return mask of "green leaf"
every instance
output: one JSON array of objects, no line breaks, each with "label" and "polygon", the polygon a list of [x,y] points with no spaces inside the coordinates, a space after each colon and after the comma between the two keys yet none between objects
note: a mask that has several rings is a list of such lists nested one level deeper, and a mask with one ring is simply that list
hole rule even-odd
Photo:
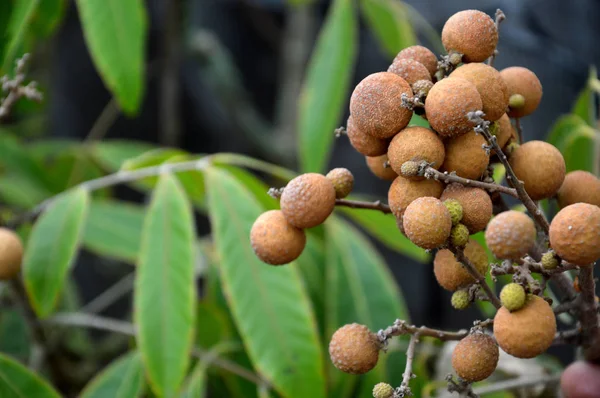
[{"label": "green leaf", "polygon": [[413,114],[410,121],[409,122],[409,126],[419,126],[427,128],[430,128],[430,125],[428,121],[424,119],[420,116],[415,113],[413,113]]},{"label": "green leaf", "polygon": [[299,154],[301,169],[305,171],[321,172],[326,165],[334,136],[333,132],[339,122],[343,112],[343,107],[347,100],[357,51],[357,23],[351,0],[335,0],[331,6],[323,28],[322,28],[310,61],[299,104],[298,126],[299,140]]},{"label": "green leaf", "polygon": [[32,19],[41,0],[15,0],[10,18],[8,22],[7,31],[7,35],[9,39],[8,43],[6,47],[1,69],[0,74],[12,74],[14,63],[22,46],[24,37],[28,30]]},{"label": "green leaf", "polygon": [[249,236],[252,224],[263,210],[251,193],[239,182],[225,171],[212,167],[206,173],[210,216],[216,246],[220,261],[221,278],[231,312],[253,365],[273,386],[283,397],[306,398],[325,397],[325,384],[323,372],[323,356],[318,339],[315,321],[309,305],[307,294],[303,289],[298,273],[294,264],[274,268],[263,263],[255,256],[249,243]]},{"label": "green leaf", "polygon": [[109,140],[96,143],[92,150],[92,154],[97,161],[110,172],[117,172],[127,160],[137,157],[155,148],[154,146],[148,143],[144,142],[121,140]]},{"label": "green leaf", "polygon": [[81,393],[80,398],[103,398],[107,397],[116,398],[135,398],[141,396],[143,388],[143,371],[140,356],[137,352],[131,352],[114,361],[109,365],[88,384]]},{"label": "green leaf", "polygon": [[596,131],[585,122],[580,116],[574,114],[570,114],[560,117],[552,128],[548,137],[548,142],[557,147],[561,152],[565,158],[567,172],[575,170],[584,170],[593,171],[594,154],[593,154]]},{"label": "green leaf", "polygon": [[66,0],[42,0],[40,3],[36,13],[33,16],[30,29],[36,38],[46,38],[54,32],[62,20],[66,10]]},{"label": "green leaf", "polygon": [[300,257],[296,260],[297,268],[302,278],[306,290],[309,294],[318,324],[320,334],[324,333],[325,321],[325,271],[326,267],[325,248],[323,237],[317,235],[314,230],[310,230],[305,230],[307,237],[306,245]]},{"label": "green leaf", "polygon": [[[12,1],[0,1],[0,68],[3,61],[6,48],[11,38],[11,35],[9,31],[9,23],[12,17],[12,13],[14,5]],[[0,73],[3,71],[0,69]]]},{"label": "green leaf", "polygon": [[0,197],[7,203],[21,209],[29,209],[35,206],[44,200],[49,197],[49,192],[42,186],[38,182],[20,174],[11,173],[0,176]]},{"label": "green leaf", "polygon": [[28,148],[24,147],[14,136],[7,131],[0,129],[0,161],[2,165],[6,170],[24,177],[30,180],[30,184],[40,187],[37,189],[46,195],[50,194],[49,190],[50,186],[46,166],[36,159],[29,153]]},{"label": "green leaf", "polygon": [[196,329],[196,342],[198,346],[207,349],[212,347],[223,341],[230,340],[233,334],[229,320],[228,315],[223,308],[212,302],[203,300],[197,304]]},{"label": "green leaf", "polygon": [[260,180],[251,173],[250,172],[235,166],[223,165],[218,167],[225,169],[249,190],[251,191],[255,198],[255,199],[259,201],[261,206],[268,210],[279,208],[279,201],[268,194],[269,186]]},{"label": "green leaf", "polygon": [[[187,153],[179,149],[165,148],[157,148],[141,154],[141,155],[125,160],[121,166],[121,170],[128,171],[140,169],[159,165],[165,162],[172,157],[185,154]],[[133,185],[138,186],[143,189],[152,189],[158,181],[158,177],[154,176],[138,180]]]},{"label": "green leaf", "polygon": [[381,48],[390,58],[395,57],[402,49],[416,44],[416,37],[411,25],[408,15],[403,3],[396,0],[361,0],[361,9],[365,17],[370,28],[378,40]]},{"label": "green leaf", "polygon": [[589,85],[586,85],[579,95],[572,109],[572,113],[582,118],[588,125],[593,126],[594,122],[594,112],[593,108],[594,104],[593,98],[593,94],[592,90]]},{"label": "green leaf", "polygon": [[140,0],[77,0],[77,3],[85,40],[93,61],[106,86],[113,93],[124,112],[131,115],[135,114],[141,105],[143,97],[145,76],[144,69],[147,28],[147,17],[144,2]]},{"label": "green leaf", "polygon": [[9,309],[4,309],[0,314],[0,352],[7,354],[20,360],[25,361],[29,358],[31,347],[31,338],[28,326],[21,312],[17,310]]},{"label": "green leaf", "polygon": [[152,389],[158,396],[171,396],[176,393],[186,374],[192,348],[195,317],[194,241],[194,222],[191,207],[182,188],[175,177],[170,174],[163,174],[152,196],[152,200],[145,216],[134,295],[134,314],[138,330],[137,341]]},{"label": "green leaf", "polygon": [[89,201],[89,192],[83,189],[77,189],[67,192],[55,200],[45,211],[33,227],[27,245],[23,262],[24,282],[31,303],[37,314],[41,317],[46,317],[53,311],[63,287],[68,273],[75,260],[80,239],[85,223]]},{"label": "green leaf", "polygon": [[44,380],[28,370],[27,368],[7,356],[0,354],[0,396],[4,398],[23,398],[27,397],[44,398],[60,398],[60,395]]},{"label": "green leaf", "polygon": [[180,398],[202,398],[206,397],[207,377],[207,363],[202,361],[198,361],[189,379],[186,384],[184,390],[180,396]]}]

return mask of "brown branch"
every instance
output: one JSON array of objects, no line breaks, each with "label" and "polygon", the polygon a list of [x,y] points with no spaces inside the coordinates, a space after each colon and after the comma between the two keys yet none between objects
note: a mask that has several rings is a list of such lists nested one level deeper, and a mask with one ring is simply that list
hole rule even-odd
[{"label": "brown branch", "polygon": [[574,299],[569,301],[565,301],[560,304],[559,304],[553,309],[555,314],[559,314],[567,312],[578,309],[580,305],[580,295],[578,295]]},{"label": "brown branch", "polygon": [[376,210],[380,211],[386,214],[391,214],[392,212],[389,206],[385,204],[380,201],[370,202],[366,202],[354,200],[340,199],[336,199],[336,206],[340,206],[352,208],[356,208]]},{"label": "brown branch", "polygon": [[581,339],[581,331],[578,327],[577,329],[573,329],[564,331],[560,331],[556,333],[552,345],[575,344],[579,344]]},{"label": "brown branch", "polygon": [[517,132],[518,138],[518,144],[522,144],[523,142],[523,135],[522,128],[520,120],[520,118],[515,118],[515,128]]},{"label": "brown branch", "polygon": [[585,359],[592,362],[600,362],[600,330],[598,312],[598,307],[596,302],[595,287],[595,283],[593,275],[593,271],[594,263],[587,266],[581,267],[579,273],[579,283],[581,290],[580,294],[581,298],[579,317],[583,334],[583,346]]},{"label": "brown branch", "polygon": [[[444,341],[460,340],[468,335],[468,330],[464,330],[453,332],[429,328],[424,326],[418,327],[414,325],[410,325],[406,321],[398,319],[394,323],[394,324],[378,332],[378,339],[385,345],[390,338],[394,336],[411,335],[417,334],[420,336],[432,337]],[[486,326],[492,322],[486,321],[479,324],[481,327]]]},{"label": "brown branch", "polygon": [[36,82],[31,82],[25,86],[23,84],[26,78],[25,69],[30,58],[29,54],[24,54],[21,58],[16,61],[15,72],[15,76],[12,80],[7,76],[3,76],[0,82],[3,91],[8,92],[8,95],[0,102],[0,121],[1,121],[9,116],[13,107],[19,99],[24,97],[33,101],[40,102],[43,98],[42,93],[38,91]]},{"label": "brown branch", "polygon": [[[506,17],[504,13],[501,9],[497,9],[495,15],[495,26],[498,33],[499,33],[499,30],[500,24],[504,21]],[[492,55],[488,58],[487,63],[488,65],[493,66],[495,59],[498,54],[498,50],[496,49],[495,49]]]},{"label": "brown branch", "polygon": [[433,179],[442,181],[446,183],[458,183],[462,185],[480,188],[485,190],[491,193],[495,192],[499,192],[518,198],[517,190],[508,187],[493,183],[488,183],[476,180],[468,179],[460,177],[453,173],[441,172],[430,166],[425,162],[420,164],[420,168],[419,175],[423,176],[429,179]]},{"label": "brown branch", "polygon": [[396,389],[394,396],[401,398],[412,396],[412,392],[409,385],[411,378],[413,378],[412,366],[415,354],[415,348],[419,338],[419,333],[417,332],[411,336],[408,347],[406,353],[406,363],[405,370],[403,374],[403,379],[399,388]]}]

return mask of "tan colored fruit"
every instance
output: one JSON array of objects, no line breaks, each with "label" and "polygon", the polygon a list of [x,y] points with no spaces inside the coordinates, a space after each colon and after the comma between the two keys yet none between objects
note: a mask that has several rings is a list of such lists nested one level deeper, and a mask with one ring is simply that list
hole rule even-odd
[{"label": "tan colored fruit", "polygon": [[291,180],[284,189],[280,201],[280,206],[283,213],[288,222],[298,228],[310,228],[322,224],[332,212],[335,206],[336,193],[333,185],[329,179],[322,175],[314,173],[305,173]]},{"label": "tan colored fruit", "polygon": [[449,172],[456,172],[457,175],[468,179],[476,179],[480,178],[487,168],[489,163],[489,156],[483,147],[486,143],[486,138],[472,130],[464,134],[451,138],[445,141],[446,156],[442,169]]},{"label": "tan colored fruit", "polygon": [[495,371],[499,358],[499,351],[498,346],[492,337],[483,333],[473,333],[462,339],[455,347],[452,356],[452,366],[459,377],[468,382],[475,382],[483,380],[487,378]]},{"label": "tan colored fruit", "polygon": [[384,163],[388,162],[388,158],[387,153],[383,155],[374,157],[366,157],[366,161],[367,165],[373,174],[381,179],[386,180],[392,180],[397,177],[397,173],[390,167],[384,167]]},{"label": "tan colored fruit", "polygon": [[430,74],[430,78],[434,76],[438,68],[438,61],[436,55],[430,50],[423,46],[415,45],[406,48],[400,51],[395,58],[394,61],[395,62],[402,59],[411,59],[420,63],[426,67]]},{"label": "tan colored fruit", "polygon": [[403,226],[407,237],[416,245],[425,249],[434,249],[444,244],[450,235],[452,224],[450,215],[446,207],[440,200],[433,197],[421,197],[411,202],[406,209],[403,215]]},{"label": "tan colored fruit", "polygon": [[[461,263],[457,261],[453,253],[449,249],[438,250],[434,259],[434,272],[437,282],[445,289],[451,291],[456,291],[469,285],[476,281],[469,273]],[[486,251],[481,245],[471,238],[464,249],[464,254],[481,274],[486,275],[488,268],[488,260]]]},{"label": "tan colored fruit", "polygon": [[422,98],[426,97],[433,86],[434,84],[429,80],[419,80],[414,83],[411,86],[415,95],[420,97]]},{"label": "tan colored fruit", "polygon": [[508,88],[509,98],[515,94],[519,94],[523,96],[525,101],[524,106],[516,108],[512,108],[507,112],[510,117],[515,118],[520,118],[528,115],[534,112],[540,104],[543,92],[541,83],[535,73],[526,68],[522,67],[514,66],[502,70],[500,73]]},{"label": "tan colored fruit", "polygon": [[[445,152],[444,145],[436,133],[426,127],[414,126],[408,127],[403,130],[392,139],[387,152],[391,167],[397,174],[401,174],[401,169],[403,164],[408,161],[421,161],[425,160],[429,163],[433,163],[432,165],[436,170],[443,164]],[[414,176],[408,178],[417,179],[423,179],[424,177]]]},{"label": "tan colored fruit", "polygon": [[425,101],[425,111],[429,122],[432,128],[444,137],[450,137],[464,134],[473,130],[474,123],[468,120],[467,113],[482,109],[482,102],[479,94],[474,84],[464,79],[456,77],[450,77],[437,82],[431,89]]},{"label": "tan colored fruit", "polygon": [[539,200],[552,197],[558,192],[565,178],[566,168],[565,162],[563,157],[559,150],[551,144],[541,141],[529,141],[517,148],[511,155],[509,161],[512,168],[515,174],[519,180],[523,181],[524,187],[531,199],[535,200]]},{"label": "tan colored fruit", "polygon": [[449,52],[457,52],[464,55],[462,59],[464,63],[475,62],[483,62],[493,54],[496,48],[498,41],[498,32],[493,19],[489,16],[481,11],[473,10],[465,10],[457,13],[450,17],[445,24],[442,31],[442,42],[445,48]]},{"label": "tan colored fruit", "polygon": [[447,186],[441,196],[442,201],[449,199],[455,199],[461,204],[463,212],[461,223],[467,226],[471,234],[484,230],[491,218],[493,213],[493,207],[491,199],[487,192],[479,188],[465,187],[458,183],[454,183]]},{"label": "tan colored fruit", "polygon": [[527,254],[535,244],[536,232],[535,226],[532,219],[525,214],[514,210],[511,210],[500,213],[490,221],[485,232],[485,236],[488,247],[498,259],[506,259],[517,260]]},{"label": "tan colored fruit", "polygon": [[557,194],[558,203],[561,208],[568,206],[575,203],[586,203],[595,205],[600,207],[600,179],[587,171],[578,170],[567,173],[561,187]]},{"label": "tan colored fruit", "polygon": [[366,326],[355,323],[351,323],[339,328],[332,336],[329,346],[329,352],[331,360],[335,367],[344,372],[352,374],[363,374],[369,371],[375,367],[377,363],[380,349],[380,344],[376,335],[369,330]]},{"label": "tan colored fruit", "polygon": [[516,132],[511,123],[510,119],[505,112],[497,121],[498,124],[496,136],[497,142],[500,148],[504,148],[504,147],[513,136],[516,137]]},{"label": "tan colored fruit", "polygon": [[512,313],[503,307],[498,310],[494,319],[493,327],[494,335],[499,346],[507,353],[518,358],[533,358],[545,352],[551,345],[556,332],[556,321],[554,313],[550,306],[545,300],[538,296],[530,295],[524,307],[519,310]]},{"label": "tan colored fruit", "polygon": [[287,264],[299,257],[305,247],[306,239],[305,232],[301,229],[292,226],[286,219],[280,210],[270,210],[260,215],[254,223],[251,230],[250,237],[251,245],[255,253],[260,260],[268,264],[275,265],[280,265]]},{"label": "tan colored fruit", "polygon": [[568,206],[559,211],[551,222],[549,233],[550,243],[557,255],[564,260],[577,265],[584,266],[594,262],[600,258],[600,207],[586,203],[577,203]]},{"label": "tan colored fruit", "polygon": [[387,149],[389,144],[389,140],[384,140],[376,138],[359,130],[354,124],[352,116],[350,116],[347,121],[346,132],[352,146],[360,153],[366,156],[379,156],[387,153]]},{"label": "tan colored fruit", "polygon": [[336,194],[336,198],[340,199],[345,197],[349,195],[353,188],[354,184],[354,176],[348,169],[344,168],[335,168],[328,172],[326,176],[332,183],[334,187]]},{"label": "tan colored fruit", "polygon": [[416,82],[420,80],[431,80],[431,76],[429,72],[425,66],[419,62],[412,59],[400,59],[394,61],[390,66],[387,71],[396,74],[401,77],[412,86]]},{"label": "tan colored fruit", "polygon": [[498,120],[507,110],[509,98],[507,87],[499,72],[494,68],[483,63],[473,63],[463,65],[450,74],[451,77],[456,77],[463,78],[474,84],[481,98],[485,119],[491,121]]},{"label": "tan colored fruit", "polygon": [[394,73],[386,72],[378,72],[368,76],[357,85],[352,94],[350,101],[350,111],[353,118],[353,122],[358,129],[377,138],[382,139],[390,138],[407,126],[412,116],[412,111],[400,106],[402,93],[412,98],[413,93],[409,84],[402,78]]},{"label": "tan colored fruit", "polygon": [[20,237],[13,231],[7,228],[0,227],[0,280],[7,280],[12,279],[19,274],[21,268],[23,253],[23,246]]},{"label": "tan colored fruit", "polygon": [[443,184],[439,181],[431,179],[427,179],[419,181],[411,180],[399,175],[392,183],[388,192],[388,203],[393,213],[396,217],[400,217],[404,212],[410,203],[421,197],[430,197],[439,198],[444,189]]}]

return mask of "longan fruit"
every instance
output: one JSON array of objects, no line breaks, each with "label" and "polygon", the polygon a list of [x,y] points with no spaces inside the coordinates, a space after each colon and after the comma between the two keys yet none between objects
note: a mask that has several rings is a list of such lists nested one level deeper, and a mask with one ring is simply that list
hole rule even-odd
[{"label": "longan fruit", "polygon": [[416,199],[409,204],[402,216],[404,230],[407,237],[416,245],[425,249],[434,249],[444,244],[450,235],[452,224],[450,215],[446,207],[440,200],[433,197],[422,197]]},{"label": "longan fruit", "polygon": [[355,374],[363,374],[369,371],[375,367],[378,361],[379,351],[381,347],[380,343],[376,335],[369,330],[365,325],[361,325],[356,323],[352,323],[339,328],[333,335],[330,341],[329,348],[329,352],[331,360],[335,367],[346,373]]},{"label": "longan fruit", "polygon": [[[443,164],[445,153],[444,144],[435,132],[427,128],[418,126],[407,127],[394,137],[389,145],[387,153],[391,168],[398,174],[401,174],[401,169],[403,164],[408,161],[421,161],[425,160],[429,163],[433,163],[432,167],[438,169]],[[408,177],[414,179],[423,179],[423,177]]]},{"label": "longan fruit", "polygon": [[452,366],[459,377],[468,382],[475,382],[483,380],[489,377],[496,369],[499,358],[499,351],[498,346],[492,337],[483,333],[473,333],[462,339],[455,347],[452,356]]},{"label": "longan fruit", "polygon": [[505,259],[518,260],[526,254],[532,249],[535,243],[536,235],[536,230],[533,220],[525,214],[514,210],[509,210],[501,213],[494,217],[489,223],[485,233],[485,237],[488,247],[498,259]]},{"label": "longan fruit", "polygon": [[406,48],[400,51],[395,57],[394,62],[398,61],[402,59],[411,59],[420,63],[426,67],[430,74],[430,78],[434,76],[438,68],[438,61],[436,55],[432,51],[425,47],[419,45],[415,45]]},{"label": "longan fruit", "polygon": [[377,384],[374,387],[372,392],[373,398],[392,398],[394,394],[395,389],[389,384],[387,383],[381,382]]},{"label": "longan fruit", "polygon": [[425,101],[425,111],[431,127],[443,137],[451,137],[467,133],[473,129],[474,123],[469,120],[467,114],[474,111],[482,109],[482,102],[479,94],[474,84],[462,78],[454,77],[448,77],[438,82],[431,88]]},{"label": "longan fruit", "polygon": [[335,206],[336,194],[335,189],[331,181],[324,176],[316,173],[305,173],[291,180],[284,189],[280,199],[280,206],[283,214],[289,223],[298,228],[310,228],[322,224],[332,212]]},{"label": "longan fruit", "polygon": [[373,174],[379,178],[385,180],[393,180],[398,176],[396,172],[390,167],[384,167],[384,163],[388,162],[388,157],[386,153],[384,155],[372,157],[367,156],[366,161],[367,165]]},{"label": "longan fruit", "polygon": [[328,172],[326,176],[332,183],[334,187],[336,194],[336,198],[340,199],[348,196],[352,190],[354,185],[354,176],[348,169],[344,168],[335,168]]},{"label": "longan fruit", "polygon": [[478,62],[483,62],[493,54],[496,48],[498,41],[498,32],[493,19],[483,12],[476,10],[464,10],[455,14],[448,19],[443,27],[441,39],[445,49],[449,52],[456,52],[464,55],[462,59],[463,63]]},{"label": "longan fruit", "polygon": [[384,140],[376,138],[359,130],[354,124],[352,116],[350,116],[347,121],[346,132],[350,142],[354,149],[363,155],[372,157],[382,155],[386,153],[389,145],[389,140]]},{"label": "longan fruit", "polygon": [[564,159],[559,150],[551,144],[541,141],[533,140],[519,146],[510,156],[509,162],[517,178],[523,182],[526,191],[532,200],[539,200],[552,197],[558,192],[564,180],[566,172],[566,167]]},{"label": "longan fruit", "polygon": [[483,63],[466,64],[458,68],[450,74],[450,77],[456,77],[463,78],[474,84],[481,98],[483,108],[481,109],[485,114],[484,119],[491,121],[498,120],[507,110],[509,98],[508,93],[508,89],[499,72],[494,68]]},{"label": "longan fruit", "polygon": [[562,208],[575,203],[586,203],[595,205],[600,207],[600,179],[587,171],[577,170],[566,174],[565,178],[557,194],[558,205]]},{"label": "longan fruit", "polygon": [[493,205],[490,197],[488,193],[481,188],[467,187],[457,183],[452,183],[445,188],[440,198],[443,201],[450,199],[454,199],[458,201],[463,209],[461,223],[467,226],[471,234],[484,230],[493,215]]},{"label": "longan fruit", "polygon": [[353,122],[358,129],[377,138],[382,139],[390,138],[407,126],[412,116],[412,111],[401,106],[401,97],[403,93],[412,98],[413,93],[409,84],[402,78],[394,73],[386,72],[378,72],[368,76],[357,85],[352,94],[350,101],[350,112],[353,118]]},{"label": "longan fruit", "polygon": [[510,119],[505,112],[497,121],[498,125],[496,132],[496,139],[499,147],[502,148],[506,145],[511,138],[516,138],[516,132],[511,123]]},{"label": "longan fruit", "polygon": [[[437,252],[434,258],[434,274],[436,279],[440,286],[449,291],[456,291],[469,285],[476,282],[476,281],[459,261],[457,261],[453,253],[447,249],[442,249]],[[488,259],[486,251],[479,243],[471,238],[465,247],[464,253],[466,257],[475,267],[480,274],[485,275],[488,269]]]},{"label": "longan fruit", "polygon": [[519,310],[525,305],[527,297],[525,290],[520,284],[516,283],[509,283],[503,287],[500,294],[500,298],[502,306],[511,312]]},{"label": "longan fruit", "polygon": [[514,118],[520,118],[528,115],[534,112],[540,104],[543,92],[541,83],[535,73],[528,69],[523,67],[516,66],[503,69],[500,73],[508,88],[509,98],[516,94],[522,95],[524,99],[524,106],[516,108],[510,108],[507,115]]},{"label": "longan fruit", "polygon": [[260,215],[254,223],[251,230],[250,237],[251,245],[255,253],[260,260],[268,264],[275,265],[280,265],[287,264],[299,257],[305,247],[306,241],[305,232],[301,229],[295,227],[288,222],[280,210],[270,210]]},{"label": "longan fruit", "polygon": [[483,135],[476,133],[473,129],[465,134],[450,138],[445,141],[445,154],[444,162],[442,169],[449,172],[455,172],[458,176],[474,180],[479,179],[486,170],[489,164],[489,156],[483,147],[487,143]]},{"label": "longan fruit", "polygon": [[402,176],[397,176],[392,183],[388,192],[388,204],[390,207],[392,212],[396,217],[400,217],[404,212],[410,203],[416,199],[422,197],[430,197],[439,198],[444,188],[443,184],[439,181],[432,179],[428,179],[417,181],[406,178]]},{"label": "longan fruit", "polygon": [[497,312],[494,319],[493,329],[494,335],[499,346],[507,353],[518,358],[533,358],[545,352],[552,344],[556,331],[556,321],[554,313],[551,307],[543,298],[533,295],[529,295],[524,307],[517,311],[511,312],[502,306]]},{"label": "longan fruit", "polygon": [[398,75],[408,82],[412,86],[416,82],[420,80],[426,80],[431,81],[431,76],[429,72],[425,66],[419,62],[412,59],[398,59],[393,62],[389,67],[387,71]]},{"label": "longan fruit", "polygon": [[12,279],[19,274],[21,267],[23,255],[23,246],[20,237],[13,231],[7,228],[0,227],[0,280],[7,280]]},{"label": "longan fruit", "polygon": [[578,265],[583,266],[590,264],[600,258],[600,207],[586,203],[576,203],[565,207],[556,214],[551,223],[549,231],[550,245],[557,255],[568,262]]}]

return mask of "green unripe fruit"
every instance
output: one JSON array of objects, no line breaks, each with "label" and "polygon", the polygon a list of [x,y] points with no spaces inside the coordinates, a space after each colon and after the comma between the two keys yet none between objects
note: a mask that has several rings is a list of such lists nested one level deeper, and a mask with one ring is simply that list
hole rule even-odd
[{"label": "green unripe fruit", "polygon": [[518,142],[513,141],[506,145],[505,150],[504,149],[505,154],[509,155],[511,154],[519,148],[520,146]]},{"label": "green unripe fruit", "polygon": [[354,184],[354,178],[352,173],[348,169],[344,168],[335,168],[329,172],[326,176],[332,183],[334,187],[336,194],[336,198],[340,199],[345,197],[349,195],[353,188]]},{"label": "green unripe fruit", "polygon": [[525,304],[527,297],[526,293],[523,287],[516,283],[512,283],[505,285],[500,294],[500,299],[502,304],[505,308],[511,312],[516,311],[522,308]]},{"label": "green unripe fruit", "polygon": [[494,121],[494,122],[490,124],[489,129],[490,133],[496,137],[499,131],[499,123],[498,121]]},{"label": "green unripe fruit", "polygon": [[453,225],[457,225],[462,219],[463,215],[463,210],[462,206],[458,200],[454,199],[448,199],[443,201],[444,204],[447,208],[450,214],[452,222]]},{"label": "green unripe fruit", "polygon": [[464,289],[454,292],[451,298],[451,303],[453,307],[454,308],[458,310],[462,310],[466,309],[470,305],[469,294],[467,290]]},{"label": "green unripe fruit", "polygon": [[468,243],[469,239],[469,231],[467,227],[463,224],[459,223],[452,228],[451,233],[451,242],[454,246],[459,247],[464,247]]},{"label": "green unripe fruit", "polygon": [[549,270],[557,268],[559,265],[559,261],[554,251],[551,250],[543,254],[541,261],[543,268]]},{"label": "green unripe fruit", "polygon": [[514,94],[510,96],[509,100],[509,104],[510,108],[514,108],[516,109],[523,108],[525,104],[525,99],[523,95],[519,94]]},{"label": "green unripe fruit", "polygon": [[390,385],[386,383],[381,382],[381,383],[376,384],[373,389],[373,397],[376,398],[392,398],[394,393],[394,388]]},{"label": "green unripe fruit", "polygon": [[419,163],[415,161],[407,161],[402,164],[401,169],[401,175],[405,177],[413,177],[418,175],[419,167]]}]

